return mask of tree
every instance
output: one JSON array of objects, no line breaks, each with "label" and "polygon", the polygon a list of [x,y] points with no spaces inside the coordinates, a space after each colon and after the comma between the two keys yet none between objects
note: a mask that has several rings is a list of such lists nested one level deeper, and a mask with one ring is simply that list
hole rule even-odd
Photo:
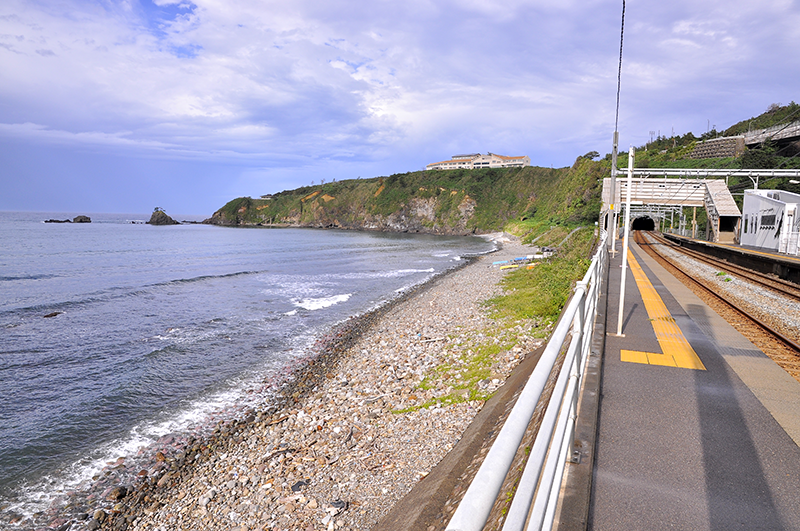
[{"label": "tree", "polygon": [[742,169],[771,169],[776,167],[777,163],[776,150],[774,145],[770,142],[765,142],[760,148],[752,149],[748,149],[741,155],[740,162]]}]

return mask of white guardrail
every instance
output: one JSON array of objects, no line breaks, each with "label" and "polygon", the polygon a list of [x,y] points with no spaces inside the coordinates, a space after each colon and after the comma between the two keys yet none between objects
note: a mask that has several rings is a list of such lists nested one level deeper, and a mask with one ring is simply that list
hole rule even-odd
[{"label": "white guardrail", "polygon": [[552,370],[567,341],[569,345],[549,403],[503,525],[502,531],[539,530],[552,528],[566,460],[571,453],[577,407],[583,373],[591,350],[592,336],[600,291],[607,263],[607,234],[602,234],[598,249],[584,278],[580,281],[538,363],[520,394],[504,425],[447,526],[447,531],[481,531],[485,525]]}]

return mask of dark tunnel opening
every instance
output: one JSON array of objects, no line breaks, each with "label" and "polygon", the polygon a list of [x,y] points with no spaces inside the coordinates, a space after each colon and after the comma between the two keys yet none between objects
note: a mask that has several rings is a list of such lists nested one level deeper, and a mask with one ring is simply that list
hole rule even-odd
[{"label": "dark tunnel opening", "polygon": [[642,217],[636,218],[633,222],[631,226],[631,230],[652,231],[656,230],[656,225],[654,220],[651,218],[646,216]]}]

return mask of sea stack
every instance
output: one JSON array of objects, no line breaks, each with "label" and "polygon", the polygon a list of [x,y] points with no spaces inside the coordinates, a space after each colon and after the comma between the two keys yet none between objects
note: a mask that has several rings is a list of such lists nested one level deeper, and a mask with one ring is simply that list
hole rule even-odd
[{"label": "sea stack", "polygon": [[148,223],[152,225],[175,225],[180,223],[175,220],[168,215],[162,210],[157,208],[153,213]]}]

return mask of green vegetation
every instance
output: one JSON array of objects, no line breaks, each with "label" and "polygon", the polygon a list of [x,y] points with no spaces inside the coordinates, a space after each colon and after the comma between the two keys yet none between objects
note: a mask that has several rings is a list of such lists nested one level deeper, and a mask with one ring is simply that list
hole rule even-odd
[{"label": "green vegetation", "polygon": [[447,234],[482,233],[503,230],[509,222],[534,222],[575,224],[593,222],[597,217],[600,206],[601,179],[609,170],[608,162],[579,157],[571,168],[554,169],[537,167],[464,170],[419,171],[369,179],[348,180],[304,187],[256,199],[247,197],[234,199],[215,213],[212,222],[227,225],[249,225],[284,224],[319,227],[368,228]]},{"label": "green vegetation", "polygon": [[[757,148],[747,150],[739,157],[699,159],[691,159],[690,156],[697,142],[723,137],[741,135],[751,131],[784,125],[800,120],[800,105],[792,101],[789,105],[771,104],[765,113],[733,125],[721,132],[713,129],[696,138],[691,132],[680,136],[660,136],[645,145],[636,148],[636,168],[666,168],[677,167],[681,168],[756,169],[781,168],[800,168],[800,159],[796,152],[797,148],[788,148],[778,149],[774,143],[767,142]],[[622,152],[619,157],[619,165],[623,168],[627,168],[627,157]],[[786,183],[774,182],[773,186],[778,187]],[[728,183],[734,187],[739,183]],[[610,160],[610,154],[605,157]]]},{"label": "green vegetation", "polygon": [[768,128],[800,120],[800,106],[793,101],[785,106],[774,103],[769,106],[766,112],[758,116],[737,123],[725,130],[722,134],[724,136],[733,136],[742,134],[755,130]]},{"label": "green vegetation", "polygon": [[446,360],[428,373],[418,386],[419,390],[448,389],[445,394],[430,399],[421,404],[393,411],[393,413],[401,414],[438,405],[445,406],[470,401],[485,401],[492,395],[481,382],[493,377],[492,367],[504,353],[511,351],[518,343],[523,334],[529,334],[537,323],[514,323],[507,321],[482,331],[472,339],[459,343],[453,343],[454,337],[449,337],[446,352]]},{"label": "green vegetation", "polygon": [[[484,233],[503,230],[521,238],[523,243],[558,249],[554,256],[529,269],[521,268],[508,273],[502,282],[503,294],[486,302],[486,309],[494,321],[491,327],[460,344],[449,338],[443,363],[428,373],[418,387],[422,390],[442,389],[444,393],[418,406],[395,411],[401,413],[423,408],[489,398],[485,380],[492,378],[494,365],[518,345],[521,337],[547,337],[570,295],[573,287],[587,269],[596,243],[593,226],[600,212],[602,179],[611,173],[611,154],[601,158],[595,150],[577,158],[571,167],[557,169],[537,167],[493,169],[418,171],[373,178],[326,182],[257,198],[244,197],[232,200],[214,214],[211,223],[243,226],[268,225],[348,228],[450,234]],[[793,102],[786,106],[772,104],[764,114],[735,124],[721,133],[714,129],[697,137],[690,132],[681,136],[661,137],[635,149],[637,168],[737,169],[742,168],[800,168],[800,145],[790,149],[768,142],[735,158],[691,159],[697,142],[793,122],[800,119],[800,105]],[[775,178],[759,182],[759,187],[799,191],[787,179]],[[748,177],[731,177],[728,184],[732,192],[740,192],[753,184]],[[696,210],[698,234],[705,230],[706,212],[701,207]],[[627,155],[619,153],[619,168],[627,168]],[[690,207],[684,213],[689,221],[693,213]]]},{"label": "green vegetation", "polygon": [[449,337],[445,361],[428,373],[418,386],[420,390],[447,389],[446,393],[411,407],[395,410],[396,415],[438,405],[445,406],[468,401],[484,401],[492,395],[480,384],[493,376],[492,367],[518,345],[521,337],[546,338],[568,299],[576,282],[584,275],[597,242],[593,226],[572,232],[559,225],[548,232],[554,242],[563,243],[555,255],[540,262],[531,269],[521,268],[508,273],[502,281],[503,294],[486,302],[485,306],[494,323],[465,343],[453,343],[454,337]]},{"label": "green vegetation", "polygon": [[[602,178],[610,174],[611,154],[600,159],[596,150],[576,158],[572,167],[555,169],[538,167],[491,169],[418,171],[373,178],[326,182],[255,199],[247,197],[234,199],[217,211],[210,222],[225,225],[283,225],[386,230],[446,234],[481,233],[504,230],[532,241],[554,226],[572,227],[593,222],[599,213]],[[790,123],[800,119],[800,105],[792,101],[789,105],[772,104],[763,115],[742,121],[720,132],[713,129],[697,137],[690,132],[680,136],[660,136],[643,146],[637,147],[636,166],[643,168],[800,168],[800,146],[779,147],[769,142],[755,149],[748,149],[739,157],[690,159],[697,142]],[[758,187],[797,190],[786,179],[776,178],[760,182]],[[747,177],[733,177],[728,184],[735,193],[753,185]],[[627,166],[626,153],[620,153],[619,164],[622,169]]]},{"label": "green vegetation", "polygon": [[488,301],[492,317],[499,320],[511,320],[532,319],[549,324],[556,321],[568,299],[576,281],[581,279],[590,264],[591,254],[597,242],[592,228],[581,229],[566,241],[554,256],[539,263],[531,269],[520,268],[506,275],[501,283],[505,293]]},{"label": "green vegetation", "polygon": [[[800,144],[796,143],[779,145],[775,142],[770,140],[763,142],[760,146],[746,149],[739,157],[696,159],[689,158],[697,142],[728,136],[741,135],[751,131],[790,124],[800,120],[800,104],[793,102],[787,105],[773,104],[761,115],[739,122],[719,133],[715,128],[697,138],[690,132],[682,136],[658,137],[645,145],[637,147],[635,166],[639,168],[742,169],[800,169]],[[741,192],[754,186],[754,182],[746,176],[733,176],[727,179],[727,184],[741,210],[743,200]],[[776,177],[762,180],[757,183],[759,188],[777,189],[798,192],[800,187],[790,184],[788,177]],[[697,219],[698,234],[705,232],[706,214],[705,209],[697,209]],[[621,168],[627,168],[628,159],[625,153],[620,153],[618,162]],[[684,213],[690,221],[692,217],[691,208]],[[610,162],[610,153],[606,158]]]}]

